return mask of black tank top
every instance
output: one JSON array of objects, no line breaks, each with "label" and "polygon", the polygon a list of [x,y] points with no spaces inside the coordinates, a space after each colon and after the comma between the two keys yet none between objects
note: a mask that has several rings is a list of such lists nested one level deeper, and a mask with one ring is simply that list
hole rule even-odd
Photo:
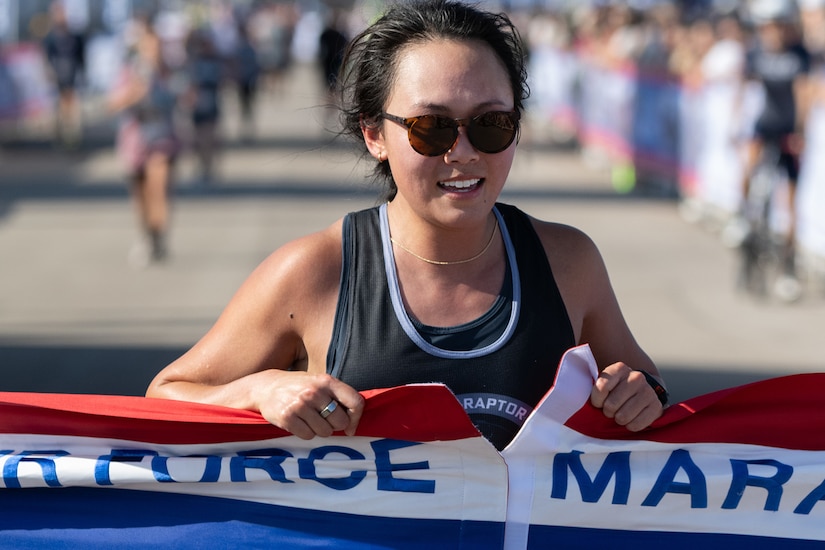
[{"label": "black tank top", "polygon": [[480,347],[464,351],[439,348],[422,336],[405,310],[400,294],[386,215],[386,205],[346,215],[343,226],[343,267],[334,327],[327,360],[327,371],[359,391],[415,383],[441,382],[453,391],[480,432],[500,450],[512,440],[526,418],[553,383],[559,361],[564,352],[575,345],[573,330],[542,245],[528,217],[513,206],[498,203],[495,209],[507,253],[509,277],[505,277],[505,288],[501,295],[510,298],[510,304],[482,317],[483,322],[467,324],[482,333],[493,323],[499,333],[492,338],[487,335],[480,339]]}]

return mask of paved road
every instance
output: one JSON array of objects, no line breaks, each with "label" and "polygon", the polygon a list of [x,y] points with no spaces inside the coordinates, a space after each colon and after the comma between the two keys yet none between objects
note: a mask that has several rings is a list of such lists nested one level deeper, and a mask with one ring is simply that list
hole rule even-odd
[{"label": "paved road", "polygon": [[[259,137],[251,146],[237,141],[233,103],[227,105],[226,141],[219,165],[220,180],[207,190],[192,186],[193,159],[184,156],[179,165],[170,261],[165,265],[137,271],[125,259],[136,234],[133,215],[115,156],[107,143],[107,121],[96,121],[91,145],[76,153],[57,152],[42,146],[10,146],[0,152],[0,389],[12,391],[127,394],[139,395],[158,370],[185,350],[207,330],[243,279],[269,252],[290,239],[325,226],[347,212],[374,204],[375,194],[364,181],[365,168],[348,145],[335,140],[323,129],[328,121],[312,74],[297,70],[283,94],[268,93],[259,113]],[[587,231],[601,248],[626,315],[638,339],[661,367],[677,400],[758,379],[792,373],[824,369],[819,349],[825,322],[825,295],[820,287],[795,306],[755,303],[733,292],[733,256],[709,233],[682,221],[672,200],[617,195],[611,190],[607,172],[584,165],[578,155],[532,142],[527,130],[503,199],[537,216],[573,224]]]}]

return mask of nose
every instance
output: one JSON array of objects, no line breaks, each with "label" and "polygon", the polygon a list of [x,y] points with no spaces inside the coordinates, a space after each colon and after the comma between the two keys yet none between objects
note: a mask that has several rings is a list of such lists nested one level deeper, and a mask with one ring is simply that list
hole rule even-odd
[{"label": "nose", "polygon": [[479,153],[470,142],[467,132],[467,127],[461,124],[458,128],[458,136],[450,149],[445,153],[444,158],[445,162],[450,163],[466,163],[476,161],[479,157]]}]

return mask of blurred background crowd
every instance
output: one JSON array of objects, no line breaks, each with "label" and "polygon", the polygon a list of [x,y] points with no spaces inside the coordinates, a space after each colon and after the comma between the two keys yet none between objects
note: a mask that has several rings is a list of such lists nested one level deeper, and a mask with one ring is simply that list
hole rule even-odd
[{"label": "blurred background crowd", "polygon": [[[763,160],[764,142],[776,138],[789,157],[791,179],[776,185],[769,222],[776,233],[795,243],[789,248],[803,270],[822,274],[825,255],[825,81],[825,3],[821,0],[706,1],[702,2],[606,2],[591,4],[574,3],[516,14],[530,42],[533,128],[579,147],[587,162],[610,167],[616,192],[631,191],[676,198],[684,218],[720,234],[722,242],[733,248],[741,245],[748,229],[739,230],[749,181],[756,164]],[[788,264],[790,274],[797,268]]]},{"label": "blurred background crowd", "polygon": [[[261,94],[277,95],[296,64],[317,66],[319,90],[332,86],[345,42],[382,11],[382,0],[0,0],[0,146],[43,137],[64,150],[82,147],[91,118],[106,119],[119,126],[115,145],[131,178],[152,176],[146,150],[138,152],[129,136],[129,117],[159,141],[156,149],[170,158],[187,151],[198,158],[200,183],[207,186],[213,176],[213,161],[220,142],[222,103],[230,93],[241,106],[243,121],[237,139],[255,140],[255,99]],[[736,214],[742,199],[741,181],[746,164],[745,143],[755,123],[765,91],[747,79],[747,55],[760,38],[760,12],[769,0],[570,0],[509,0],[482,4],[509,12],[529,43],[531,97],[523,141],[577,147],[588,161],[611,167],[616,192],[646,193],[678,199],[686,218],[717,230]],[[821,268],[825,252],[825,188],[825,142],[825,0],[774,1],[787,36],[807,53],[804,123],[797,129],[805,139],[793,216],[777,206],[776,225],[797,224],[796,237],[808,265]],[[146,227],[163,227],[163,214],[148,208]],[[163,256],[163,242],[155,242],[151,253]]]},{"label": "blurred background crowd", "polygon": [[163,76],[176,101],[176,111],[188,114],[201,135],[204,124],[220,118],[220,102],[227,93],[235,94],[243,107],[246,137],[252,137],[254,99],[259,88],[276,94],[293,64],[319,63],[320,81],[325,82],[351,31],[364,23],[352,21],[354,14],[372,12],[378,8],[354,10],[352,2],[324,3],[319,1],[243,0],[0,0],[0,139],[6,142],[51,132],[57,144],[66,147],[78,146],[83,139],[84,115],[100,104],[105,105],[113,90],[122,84],[124,70],[133,66],[147,40],[157,42]]}]

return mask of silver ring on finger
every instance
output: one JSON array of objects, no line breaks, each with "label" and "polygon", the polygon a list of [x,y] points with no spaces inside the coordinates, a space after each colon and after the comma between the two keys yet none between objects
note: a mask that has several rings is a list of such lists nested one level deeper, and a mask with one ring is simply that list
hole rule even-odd
[{"label": "silver ring on finger", "polygon": [[334,400],[333,400],[323,408],[319,413],[321,417],[325,419],[335,411],[338,407],[338,403]]}]

